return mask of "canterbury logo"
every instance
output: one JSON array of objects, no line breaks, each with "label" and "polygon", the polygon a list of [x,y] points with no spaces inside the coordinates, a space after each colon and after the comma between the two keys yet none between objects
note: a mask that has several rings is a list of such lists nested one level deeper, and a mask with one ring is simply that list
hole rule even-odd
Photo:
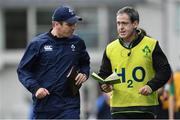
[{"label": "canterbury logo", "polygon": [[44,48],[45,51],[52,51],[53,50],[52,45],[45,45]]}]

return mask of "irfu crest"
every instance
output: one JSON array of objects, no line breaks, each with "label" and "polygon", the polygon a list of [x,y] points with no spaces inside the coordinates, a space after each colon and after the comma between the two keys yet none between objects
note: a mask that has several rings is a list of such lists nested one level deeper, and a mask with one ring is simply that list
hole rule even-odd
[{"label": "irfu crest", "polygon": [[149,54],[147,53],[151,53],[151,51],[147,45],[146,45],[142,51],[145,53],[145,57],[146,56]]}]

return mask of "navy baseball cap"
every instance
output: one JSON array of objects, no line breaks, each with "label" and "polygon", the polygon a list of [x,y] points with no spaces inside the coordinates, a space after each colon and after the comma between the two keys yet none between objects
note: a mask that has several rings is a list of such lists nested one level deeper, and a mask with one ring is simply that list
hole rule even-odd
[{"label": "navy baseball cap", "polygon": [[76,15],[74,11],[74,10],[67,6],[61,6],[57,8],[56,8],[52,16],[52,20],[55,21],[62,21],[73,24],[77,23],[78,21],[82,21],[82,18]]}]

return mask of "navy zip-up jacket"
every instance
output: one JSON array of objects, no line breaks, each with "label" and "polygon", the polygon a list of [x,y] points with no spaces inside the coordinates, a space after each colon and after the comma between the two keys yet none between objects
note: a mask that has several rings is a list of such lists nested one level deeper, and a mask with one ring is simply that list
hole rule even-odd
[{"label": "navy zip-up jacket", "polygon": [[[90,64],[90,58],[86,50],[86,47],[84,42],[82,39],[75,35],[69,38],[59,38],[55,37],[49,32],[36,36],[32,41],[31,41],[26,50],[23,57],[20,62],[17,71],[20,82],[32,93],[33,97],[34,111],[38,112],[51,111],[57,111],[70,108],[80,108],[80,101],[79,94],[72,96],[69,89],[68,81],[66,77],[71,67],[75,64],[80,70],[80,72],[86,74],[86,76],[89,76]],[[35,93],[40,87],[48,89],[50,95],[42,99],[38,99],[35,97]]]}]

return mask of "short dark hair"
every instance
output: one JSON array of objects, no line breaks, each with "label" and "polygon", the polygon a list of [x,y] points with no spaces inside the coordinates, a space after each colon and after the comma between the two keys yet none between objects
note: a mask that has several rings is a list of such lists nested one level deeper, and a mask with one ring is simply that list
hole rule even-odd
[{"label": "short dark hair", "polygon": [[124,7],[118,10],[117,15],[116,13],[117,17],[119,14],[126,13],[129,17],[131,21],[132,22],[137,21],[139,24],[139,13],[137,12],[138,11],[133,8],[134,7],[127,6],[125,7]]}]

